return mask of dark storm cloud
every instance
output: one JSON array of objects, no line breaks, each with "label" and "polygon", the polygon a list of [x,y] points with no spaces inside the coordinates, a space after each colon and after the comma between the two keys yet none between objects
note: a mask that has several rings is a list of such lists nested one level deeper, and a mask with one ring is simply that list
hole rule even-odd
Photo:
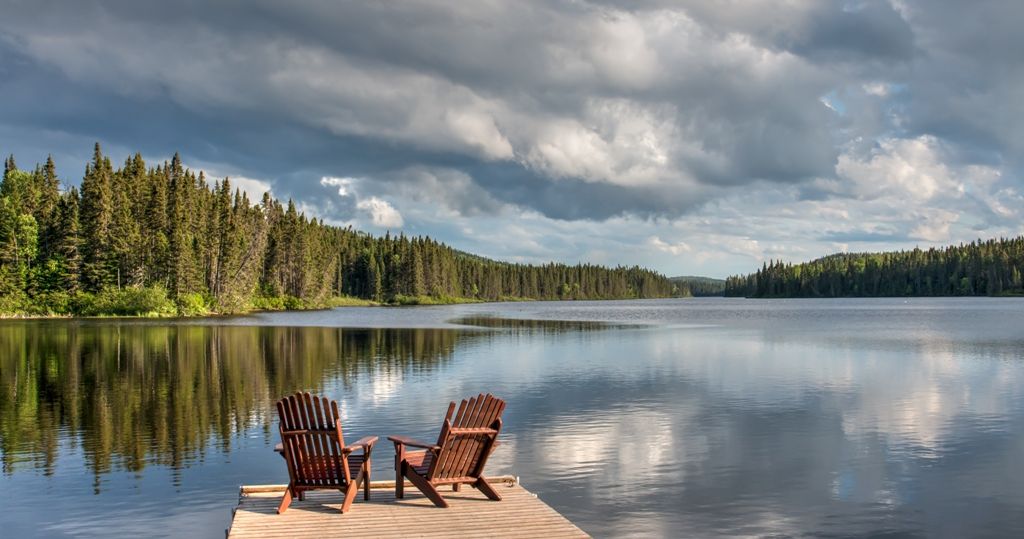
[{"label": "dark storm cloud", "polygon": [[777,2],[738,0],[719,2],[341,2],[306,0],[294,2],[7,1],[0,19],[0,125],[6,134],[0,149],[39,158],[46,151],[87,156],[89,150],[51,147],[94,139],[157,157],[181,150],[187,161],[218,164],[232,173],[270,181],[276,194],[312,201],[324,195],[321,176],[359,178],[361,193],[432,202],[463,216],[498,213],[506,206],[531,209],[558,220],[602,220],[615,216],[676,217],[742,187],[796,184],[816,198],[841,197],[857,189],[813,184],[821,179],[841,184],[876,180],[861,166],[858,178],[842,177],[835,168],[842,155],[861,162],[876,158],[879,139],[935,136],[949,144],[950,167],[981,164],[1002,169],[1002,182],[1017,182],[1024,139],[1021,44],[1014,23],[1024,16],[1018,2],[938,2],[885,0]]},{"label": "dark storm cloud", "polygon": [[818,61],[827,62],[837,61],[856,62],[870,61],[893,62],[908,62],[914,53],[913,32],[910,26],[892,6],[888,1],[880,0],[854,3],[830,2],[819,6],[799,31],[781,41],[785,48]]}]

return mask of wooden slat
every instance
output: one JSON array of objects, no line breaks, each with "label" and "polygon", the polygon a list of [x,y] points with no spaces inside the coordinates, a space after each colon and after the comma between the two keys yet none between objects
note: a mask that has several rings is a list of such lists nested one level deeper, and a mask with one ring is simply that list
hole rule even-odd
[{"label": "wooden slat", "polygon": [[[474,462],[479,459],[482,452],[485,448],[485,441],[490,437],[486,432],[482,435],[474,434],[473,439],[472,449],[459,465],[455,473],[460,473],[463,475],[467,475],[472,471]],[[502,401],[489,394],[484,397],[485,402],[483,410],[474,423],[467,426],[472,429],[480,429],[490,426],[497,416],[499,405]],[[496,431],[491,435],[495,436],[498,434]]]},{"label": "wooden slat", "polygon": [[[472,458],[472,454],[479,451],[479,443],[474,436],[464,436],[454,435],[459,442],[459,449],[448,463],[443,478],[448,478],[465,475],[464,468],[467,461]],[[455,425],[454,428],[474,428],[481,419],[489,403],[485,395],[481,394],[472,401],[471,410],[460,425]]]},{"label": "wooden slat", "polygon": [[[456,441],[458,449],[454,451],[452,456],[446,464],[444,472],[440,477],[451,477],[459,475],[465,475],[462,470],[463,463],[470,457],[471,453],[477,451],[478,445],[473,437],[463,436],[453,436]],[[476,398],[471,399],[468,413],[462,419],[461,423],[454,425],[455,428],[462,427],[474,427],[482,414],[486,405],[486,399],[483,394],[479,394]]]},{"label": "wooden slat", "polygon": [[[318,485],[322,485],[326,484],[325,478],[327,477],[326,469],[322,465],[325,452],[322,447],[322,436],[310,435],[308,438],[310,451],[309,455],[310,473],[313,484]],[[300,408],[302,412],[303,421],[307,429],[312,428],[316,428],[315,412],[313,408],[312,398],[309,393],[303,393]]]},{"label": "wooden slat", "polygon": [[[288,486],[285,484],[265,484],[263,485],[244,485],[239,487],[239,495],[243,497],[253,494],[262,494],[273,493],[280,494]],[[514,484],[518,482],[517,477],[512,475],[500,475],[498,476],[488,476],[487,480],[497,486],[502,486]],[[396,481],[390,480],[371,481],[371,489],[393,489]],[[411,485],[410,481],[405,481],[406,486]]]},{"label": "wooden slat", "polygon": [[234,515],[228,537],[235,539],[289,537],[452,537],[548,537],[552,538],[589,537],[583,531],[515,482],[512,476],[488,478],[502,494],[503,502],[490,501],[473,488],[456,493],[444,490],[451,507],[447,509],[436,508],[423,495],[414,490],[406,490],[406,499],[394,500],[392,481],[377,481],[370,485],[375,489],[372,502],[356,501],[350,513],[342,514],[338,511],[340,501],[336,494],[316,491],[308,493],[305,501],[295,501],[286,513],[279,515],[274,511],[283,485],[264,485],[241,487],[242,494]]}]

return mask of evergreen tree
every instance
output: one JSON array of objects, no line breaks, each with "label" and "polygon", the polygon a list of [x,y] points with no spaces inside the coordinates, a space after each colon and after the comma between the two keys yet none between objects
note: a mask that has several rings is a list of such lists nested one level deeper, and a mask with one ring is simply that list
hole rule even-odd
[{"label": "evergreen tree", "polygon": [[74,293],[79,289],[81,261],[80,250],[81,241],[79,229],[79,195],[77,189],[73,188],[60,199],[55,249],[63,269],[62,282],[64,290],[70,293]]},{"label": "evergreen tree", "polygon": [[111,228],[114,212],[111,179],[112,172],[109,160],[103,156],[99,143],[95,144],[92,164],[88,165],[82,183],[80,217],[80,226],[83,238],[82,249],[83,258],[82,271],[84,286],[87,290],[98,290],[105,286],[116,284],[116,262],[111,247]]}]

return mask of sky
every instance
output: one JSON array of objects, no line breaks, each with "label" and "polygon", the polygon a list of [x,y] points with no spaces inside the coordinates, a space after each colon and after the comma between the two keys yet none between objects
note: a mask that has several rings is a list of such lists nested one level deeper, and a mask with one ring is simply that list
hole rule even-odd
[{"label": "sky", "polygon": [[833,253],[922,248],[1024,233],[1024,32],[1024,2],[977,0],[689,0],[348,2],[333,0],[166,1],[0,0],[0,150],[28,169],[51,154],[66,185],[78,184],[97,140],[116,163],[138,151],[153,165],[180,151],[184,163],[260,196],[265,190],[328,222],[380,234],[428,235],[465,251],[507,261],[644,265],[669,275],[724,276],[751,272],[767,260],[802,261]]}]

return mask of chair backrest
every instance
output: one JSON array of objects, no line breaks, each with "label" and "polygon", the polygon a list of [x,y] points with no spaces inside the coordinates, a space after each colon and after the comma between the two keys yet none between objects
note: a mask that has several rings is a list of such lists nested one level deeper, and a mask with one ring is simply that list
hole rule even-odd
[{"label": "chair backrest", "polygon": [[468,477],[478,477],[482,472],[485,463],[493,448],[502,425],[501,417],[506,402],[489,394],[481,394],[476,397],[461,401],[456,414],[454,401],[450,403],[437,443],[441,448],[432,462],[427,474],[427,479],[450,479]]},{"label": "chair backrest", "polygon": [[351,478],[346,457],[343,453],[344,443],[337,402],[301,392],[284,398],[276,403],[280,420],[279,427],[281,435],[284,455],[293,482],[302,485],[321,485],[326,486],[347,484]]}]

